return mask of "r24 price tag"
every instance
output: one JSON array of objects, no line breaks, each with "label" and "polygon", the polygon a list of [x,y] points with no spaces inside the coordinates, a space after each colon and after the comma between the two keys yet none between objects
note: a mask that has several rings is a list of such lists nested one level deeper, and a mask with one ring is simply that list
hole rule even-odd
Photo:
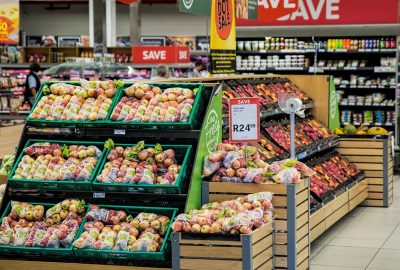
[{"label": "r24 price tag", "polygon": [[229,100],[229,108],[230,120],[229,124],[230,132],[230,140],[232,143],[251,142],[256,142],[260,141],[260,121],[259,102],[258,98],[250,97],[252,98],[234,98]]}]

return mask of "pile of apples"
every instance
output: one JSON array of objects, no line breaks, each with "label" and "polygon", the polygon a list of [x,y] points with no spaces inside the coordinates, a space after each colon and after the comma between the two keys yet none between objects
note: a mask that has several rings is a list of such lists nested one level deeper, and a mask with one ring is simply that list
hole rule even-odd
[{"label": "pile of apples", "polygon": [[263,183],[268,180],[264,175],[264,173],[267,168],[267,164],[261,159],[257,149],[253,146],[239,146],[231,144],[222,143],[217,145],[216,151],[212,153],[204,158],[203,173],[203,177],[211,177],[211,182],[234,182]]},{"label": "pile of apples", "polygon": [[158,144],[154,147],[144,148],[144,141],[140,141],[134,146],[125,148],[120,146],[114,147],[112,140],[105,143],[110,144],[112,149],[107,157],[107,161],[101,173],[97,178],[98,182],[106,183],[125,184],[174,184],[179,175],[181,169],[181,165],[178,165],[175,156],[175,151],[172,149],[163,150],[160,144]]},{"label": "pile of apples", "polygon": [[310,191],[317,195],[319,197],[323,196],[325,193],[332,190],[332,187],[318,174],[314,174],[310,179]]},{"label": "pile of apples", "polygon": [[85,181],[89,179],[100,157],[102,152],[95,146],[72,145],[68,146],[64,145],[62,146],[56,143],[42,142],[44,143],[35,143],[29,146],[24,149],[24,155],[20,161],[13,177],[16,179],[28,179],[47,180],[68,181],[72,180],[77,181]]},{"label": "pile of apples", "polygon": [[116,89],[122,82],[107,81],[93,82],[82,81],[80,86],[76,86],[64,83],[59,83],[51,84],[50,87],[45,86],[43,89],[43,95],[37,104],[30,116],[31,119],[48,120],[68,120],[79,121],[88,120],[92,121],[105,119],[112,104],[112,99],[116,93]]},{"label": "pile of apples", "polygon": [[195,233],[209,233],[222,234],[226,233],[233,234],[248,234],[260,227],[271,222],[272,218],[272,194],[269,192],[259,192],[261,193],[252,194],[240,197],[235,200],[225,201],[218,203],[216,202],[203,205],[201,210],[192,210],[187,214],[179,214],[172,225],[172,229],[176,232]]},{"label": "pile of apples", "polygon": [[109,210],[92,204],[89,212],[85,215],[88,222],[84,224],[84,231],[74,243],[75,247],[80,249],[87,248],[102,250],[133,251],[137,251],[154,252],[159,251],[164,240],[164,237],[170,225],[170,219],[166,216],[162,216],[152,213],[140,213],[134,218],[121,210]]},{"label": "pile of apples", "polygon": [[[84,212],[84,202],[74,199],[69,199],[55,205],[44,213],[44,206],[39,204],[35,205],[14,201],[11,202],[11,211],[9,215],[3,218],[0,228],[0,244],[15,246],[38,247],[46,247],[57,248],[62,247],[66,248],[70,247],[77,233],[82,220],[81,214]],[[43,222],[44,216],[46,218]]]},{"label": "pile of apples", "polygon": [[153,87],[148,84],[136,83],[124,90],[126,95],[120,101],[115,108],[111,116],[111,121],[138,122],[188,122],[194,101],[195,95],[195,90],[179,87],[162,90],[158,86]]}]

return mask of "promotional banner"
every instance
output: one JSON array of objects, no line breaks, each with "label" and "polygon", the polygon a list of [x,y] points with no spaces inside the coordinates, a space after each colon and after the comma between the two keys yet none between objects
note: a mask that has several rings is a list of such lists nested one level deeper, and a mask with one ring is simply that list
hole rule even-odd
[{"label": "promotional banner", "polygon": [[[211,15],[211,8],[212,0],[179,0],[179,11],[182,12],[190,13],[209,16]],[[256,20],[258,16],[258,0],[235,0],[235,10],[236,18],[245,19]]]},{"label": "promotional banner", "polygon": [[132,49],[133,62],[136,64],[165,64],[186,63],[190,63],[190,51],[188,47],[184,46],[133,46]]},{"label": "promotional banner", "polygon": [[375,0],[258,0],[258,21],[238,20],[237,26],[282,26],[305,25],[331,25],[354,24],[390,24],[399,22],[399,0],[393,0],[377,1]]},{"label": "promotional banner", "polygon": [[210,16],[211,12],[211,4],[212,0],[179,0],[179,11],[182,12],[191,13],[201,15]]},{"label": "promotional banner", "polygon": [[19,42],[19,0],[2,0],[0,3],[0,44],[18,44]]},{"label": "promotional banner", "polygon": [[235,9],[235,0],[213,0],[212,3],[210,42],[211,62],[211,74],[226,74],[235,73],[236,63],[236,44]]},{"label": "promotional banner", "polygon": [[199,209],[201,206],[201,193],[202,175],[204,159],[205,157],[215,151],[218,144],[222,142],[222,85],[219,85],[211,98],[201,129],[196,158],[194,164],[191,185],[189,189],[189,195],[187,201],[185,212],[194,209]]}]

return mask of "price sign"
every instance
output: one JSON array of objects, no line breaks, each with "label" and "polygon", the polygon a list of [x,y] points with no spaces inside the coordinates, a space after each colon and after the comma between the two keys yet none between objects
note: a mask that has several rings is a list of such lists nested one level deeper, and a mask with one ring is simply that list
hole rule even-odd
[{"label": "price sign", "polygon": [[229,112],[230,118],[229,124],[230,136],[230,140],[232,143],[247,142],[256,142],[260,141],[260,121],[259,102],[258,98],[250,97],[252,98],[233,98],[229,100]]}]

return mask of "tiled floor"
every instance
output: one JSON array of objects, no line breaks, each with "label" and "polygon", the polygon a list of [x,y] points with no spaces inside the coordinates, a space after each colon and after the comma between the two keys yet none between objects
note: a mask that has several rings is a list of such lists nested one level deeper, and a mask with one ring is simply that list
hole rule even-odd
[{"label": "tiled floor", "polygon": [[400,270],[400,177],[396,177],[394,185],[394,202],[390,208],[373,208],[359,207],[350,213],[311,244],[311,270]]}]

